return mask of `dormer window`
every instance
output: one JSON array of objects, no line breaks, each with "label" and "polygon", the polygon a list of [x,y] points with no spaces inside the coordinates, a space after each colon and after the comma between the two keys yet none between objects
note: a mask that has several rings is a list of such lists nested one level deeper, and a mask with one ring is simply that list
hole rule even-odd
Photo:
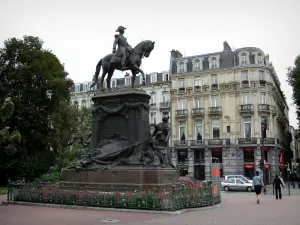
[{"label": "dormer window", "polygon": [[241,58],[241,64],[243,65],[247,64],[247,62],[246,57],[247,57],[246,53],[242,53]]},{"label": "dormer window", "polygon": [[261,53],[258,53],[257,60],[258,64],[263,64],[263,57]]},{"label": "dormer window", "polygon": [[200,67],[200,60],[198,59],[197,58],[194,62],[194,71],[200,71],[201,70]]},{"label": "dormer window", "polygon": [[80,84],[76,84],[75,87],[75,92],[80,92]]},{"label": "dormer window", "polygon": [[179,65],[179,73],[183,73],[184,71],[184,62],[180,62]]},{"label": "dormer window", "polygon": [[216,57],[213,57],[211,60],[212,65],[211,66],[212,70],[213,69],[217,68],[217,61]]},{"label": "dormer window", "polygon": [[218,55],[213,55],[208,58],[209,64],[209,68],[211,69],[215,69],[220,67],[219,60],[220,62],[220,56]]}]

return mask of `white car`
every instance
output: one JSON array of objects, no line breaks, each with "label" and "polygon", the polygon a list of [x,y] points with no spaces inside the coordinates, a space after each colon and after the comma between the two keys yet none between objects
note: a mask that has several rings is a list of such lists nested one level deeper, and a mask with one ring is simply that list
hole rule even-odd
[{"label": "white car", "polygon": [[245,175],[228,175],[224,177],[225,179],[224,180],[226,181],[232,178],[236,178],[240,179],[245,182],[247,183],[251,183],[252,185],[253,181],[254,180],[248,179],[250,178],[243,176]]},{"label": "white car", "polygon": [[226,191],[246,191],[250,192],[253,191],[252,184],[253,183],[245,182],[244,180],[237,178],[231,178],[222,182],[221,183],[221,188]]}]

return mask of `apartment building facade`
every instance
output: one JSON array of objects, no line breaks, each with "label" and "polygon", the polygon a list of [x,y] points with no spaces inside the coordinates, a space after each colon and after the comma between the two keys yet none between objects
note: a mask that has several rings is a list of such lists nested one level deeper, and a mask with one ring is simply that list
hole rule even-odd
[{"label": "apartment building facade", "polygon": [[261,157],[261,122],[267,119],[268,123],[267,138],[264,139],[264,157],[266,161],[267,180],[270,181],[285,166],[279,166],[279,153],[287,149],[284,141],[286,133],[289,128],[288,113],[289,109],[284,96],[280,88],[280,83],[268,55],[258,48],[250,47],[232,50],[226,41],[224,43],[224,49],[220,52],[185,57],[177,50],[171,50],[170,68],[172,112],[171,110],[172,132],[173,163],[179,168],[181,175],[189,175],[199,179],[208,179],[210,175],[210,163],[212,157],[220,162],[221,175],[242,174],[251,177],[258,168]]},{"label": "apartment building facade", "polygon": [[291,170],[296,173],[300,173],[300,169],[299,165],[300,161],[300,142],[299,133],[295,130],[293,126],[290,126],[290,132],[292,135],[291,149],[293,152],[293,157],[292,161]]},{"label": "apartment building facade", "polygon": [[[155,125],[162,121],[162,117],[167,115],[170,116],[171,104],[170,98],[170,93],[171,83],[169,79],[169,71],[165,71],[161,72],[154,72],[146,75],[146,86],[141,85],[142,83],[142,77],[138,75],[135,82],[136,88],[140,88],[146,91],[151,97],[150,101],[149,120],[151,125]],[[96,93],[100,86],[94,86],[90,91],[91,82],[84,82],[82,83],[75,83],[71,90],[71,101],[79,107],[90,107],[93,103],[91,97]],[[132,76],[128,75],[122,78],[112,78],[111,83],[112,89],[131,87],[131,77]],[[155,126],[151,126],[152,130]],[[106,88],[106,82],[104,86]]]}]

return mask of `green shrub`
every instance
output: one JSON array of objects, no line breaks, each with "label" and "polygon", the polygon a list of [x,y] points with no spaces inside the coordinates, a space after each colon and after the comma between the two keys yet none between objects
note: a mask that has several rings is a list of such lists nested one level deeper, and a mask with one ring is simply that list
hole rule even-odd
[{"label": "green shrub", "polygon": [[43,175],[42,174],[41,180],[44,181],[59,181],[61,177],[61,172],[53,172],[51,173],[47,173]]}]

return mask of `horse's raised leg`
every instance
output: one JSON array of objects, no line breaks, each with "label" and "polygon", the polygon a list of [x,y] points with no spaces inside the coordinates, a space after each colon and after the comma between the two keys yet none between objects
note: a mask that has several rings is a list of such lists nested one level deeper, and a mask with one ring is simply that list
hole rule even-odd
[{"label": "horse's raised leg", "polygon": [[146,85],[145,78],[145,76],[143,70],[141,69],[136,65],[134,65],[132,70],[133,70],[137,71],[134,73],[140,72],[141,73],[143,78],[142,85]]},{"label": "horse's raised leg", "polygon": [[109,89],[110,91],[111,87],[111,79],[113,75],[114,71],[114,68],[110,67],[109,68],[108,73],[106,81],[107,81],[107,89]]}]

